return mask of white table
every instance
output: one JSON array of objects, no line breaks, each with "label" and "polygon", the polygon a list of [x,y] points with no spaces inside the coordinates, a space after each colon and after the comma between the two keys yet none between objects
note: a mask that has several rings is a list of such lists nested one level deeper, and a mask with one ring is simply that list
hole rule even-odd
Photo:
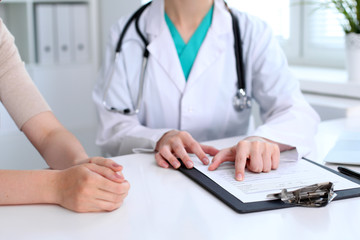
[{"label": "white table", "polygon": [[[78,214],[54,205],[10,206],[0,207],[0,239],[117,239],[230,239],[335,239],[360,239],[360,198],[335,201],[323,208],[303,208],[299,207],[246,214],[238,214],[177,170],[163,169],[156,165],[152,154],[139,154],[119,157],[114,159],[124,166],[124,173],[131,185],[129,194],[121,208],[110,213],[94,213]],[[332,147],[341,131],[348,129],[360,130],[360,120],[341,120],[321,123],[317,139],[318,151],[313,153],[311,159],[321,163],[327,152]],[[216,146],[223,147],[236,142],[234,138],[211,142]],[[358,166],[354,170],[360,170]]]}]

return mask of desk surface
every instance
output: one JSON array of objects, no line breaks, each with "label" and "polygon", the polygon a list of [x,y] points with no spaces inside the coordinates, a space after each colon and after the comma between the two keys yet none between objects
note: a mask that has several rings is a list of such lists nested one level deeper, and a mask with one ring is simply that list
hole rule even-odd
[{"label": "desk surface", "polygon": [[[238,214],[179,172],[175,170],[157,167],[152,154],[137,154],[118,157],[114,159],[124,166],[124,173],[131,185],[129,194],[121,208],[110,213],[92,213],[78,214],[54,205],[10,206],[0,207],[0,239],[137,239],[242,239],[348,239],[359,239],[360,233],[360,198],[336,201],[323,208],[293,208],[246,214]],[[360,130],[360,121],[350,120],[336,120],[321,123],[317,139],[317,151],[313,152],[310,158],[321,163],[326,154],[334,144],[338,135],[344,130]],[[237,138],[233,138],[210,142],[219,147],[224,147],[236,142]],[[328,165],[333,168],[337,165]],[[360,170],[359,166],[353,169]]]}]

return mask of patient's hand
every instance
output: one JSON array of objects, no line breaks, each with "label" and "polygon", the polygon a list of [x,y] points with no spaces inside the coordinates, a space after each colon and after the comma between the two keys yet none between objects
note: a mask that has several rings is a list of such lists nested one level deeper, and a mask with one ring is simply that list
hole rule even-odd
[{"label": "patient's hand", "polygon": [[[111,211],[120,207],[129,190],[130,185],[124,178],[123,174],[119,171],[122,167],[118,165],[116,166],[112,160],[108,161],[103,159],[93,159],[92,161],[97,163],[84,163],[58,172],[55,185],[55,203],[56,203],[64,207],[77,212],[90,212]],[[106,165],[111,164],[111,166]]]}]

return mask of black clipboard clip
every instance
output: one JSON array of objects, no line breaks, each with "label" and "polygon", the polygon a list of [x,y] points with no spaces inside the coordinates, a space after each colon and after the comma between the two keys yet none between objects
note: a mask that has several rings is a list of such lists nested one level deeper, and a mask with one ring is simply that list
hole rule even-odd
[{"label": "black clipboard clip", "polygon": [[330,182],[321,183],[315,184],[308,186],[292,191],[287,191],[287,189],[283,189],[280,193],[270,194],[267,195],[267,198],[278,199],[282,200],[285,203],[299,206],[310,207],[321,207],[325,206],[329,203],[338,195],[334,192],[333,188],[334,184]]}]

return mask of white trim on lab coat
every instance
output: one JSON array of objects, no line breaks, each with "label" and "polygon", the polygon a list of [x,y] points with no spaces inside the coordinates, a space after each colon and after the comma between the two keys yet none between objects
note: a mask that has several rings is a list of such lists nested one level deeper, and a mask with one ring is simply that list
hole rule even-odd
[{"label": "white trim on lab coat", "polygon": [[[232,100],[237,88],[237,77],[235,68],[234,41],[230,15],[222,0],[215,0],[212,24],[202,45],[186,82],[173,40],[164,19],[164,0],[154,0],[150,7],[144,11],[140,20],[140,28],[150,42],[148,48],[150,55],[146,74],[143,100],[139,114],[133,117],[106,111],[102,104],[103,90],[109,74],[119,36],[128,18],[122,18],[112,27],[104,64],[100,79],[94,90],[94,99],[98,112],[100,122],[97,143],[107,155],[116,155],[127,154],[138,148],[154,149],[157,142],[163,134],[172,129],[177,129],[189,132],[198,141],[203,141],[247,134],[251,110],[245,110],[239,113],[234,110]],[[300,91],[298,83],[289,72],[286,58],[267,25],[262,21],[245,13],[233,10],[238,17],[243,45],[243,58],[245,63],[246,91],[260,105],[261,117],[264,123],[251,134],[296,147],[300,157],[310,151],[319,120],[318,116],[305,100]],[[143,51],[143,45],[132,24],[126,35],[121,53],[121,59],[117,65],[110,89],[108,102],[115,107],[125,109],[135,105],[139,87],[139,80]]]}]

